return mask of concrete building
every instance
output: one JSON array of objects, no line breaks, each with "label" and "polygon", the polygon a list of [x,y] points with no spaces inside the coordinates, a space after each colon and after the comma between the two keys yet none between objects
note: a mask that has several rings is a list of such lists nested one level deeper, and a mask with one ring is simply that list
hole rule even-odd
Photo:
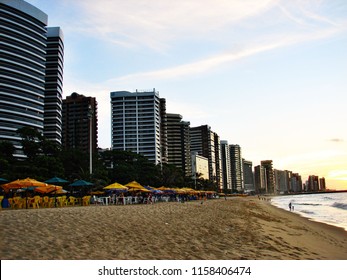
[{"label": "concrete building", "polygon": [[319,188],[321,191],[325,191],[326,190],[326,186],[325,179],[324,177],[320,178],[319,179]]},{"label": "concrete building", "polygon": [[[118,91],[110,93],[112,110],[112,119],[111,123],[112,133],[112,150],[118,150],[131,151],[143,155],[155,164],[167,163],[167,147],[164,147],[167,140],[163,141],[167,136],[165,129],[165,124],[163,124],[163,120],[166,116],[165,108],[163,108],[164,100],[161,100],[158,92],[153,89],[153,91],[140,91],[136,90],[136,92]],[[162,154],[164,150],[165,155]]]},{"label": "concrete building", "polygon": [[274,193],[275,187],[274,172],[273,168],[273,164],[272,160],[264,160],[262,161],[261,162],[261,166],[263,166],[265,170],[266,178],[266,187],[267,193],[271,194]]},{"label": "concrete building", "polygon": [[209,180],[209,166],[208,159],[205,157],[201,156],[196,152],[192,152],[192,161],[192,169],[193,179],[201,178],[207,180]]},{"label": "concrete building", "polygon": [[291,172],[286,170],[279,170],[275,169],[274,172],[275,189],[275,193],[282,194],[288,193],[289,191],[290,182]]},{"label": "concrete building", "polygon": [[191,151],[196,153],[208,159],[209,167],[209,179],[216,184],[219,189],[223,188],[222,187],[221,171],[220,142],[218,135],[211,130],[210,126],[206,125],[202,125],[202,126],[190,128],[190,135]]},{"label": "concrete building", "polygon": [[292,176],[290,182],[290,192],[298,193],[303,191],[303,188],[301,176],[297,173],[292,173]]},{"label": "concrete building", "polygon": [[171,114],[167,113],[166,116],[167,145],[168,157],[167,163],[174,165],[179,168],[183,171],[185,176],[191,177],[192,175],[191,148],[190,150],[190,123],[188,122],[182,121],[182,116],[178,114]]},{"label": "concrete building", "polygon": [[231,166],[232,186],[232,191],[235,192],[242,192],[244,191],[243,170],[241,147],[238,145],[229,145],[230,155]]},{"label": "concrete building", "polygon": [[319,177],[315,175],[310,175],[308,178],[307,184],[306,187],[306,191],[310,192],[314,192],[319,190]]},{"label": "concrete building", "polygon": [[98,129],[97,106],[97,100],[93,97],[86,97],[75,92],[63,100],[62,137],[62,144],[65,149],[78,149],[90,155],[90,148],[92,148],[92,154],[96,154],[98,146]]},{"label": "concrete building", "polygon": [[221,152],[222,174],[223,188],[223,192],[226,193],[231,193],[232,191],[232,179],[231,170],[230,153],[228,141],[224,140],[222,140],[221,142],[220,140]]},{"label": "concrete building", "polygon": [[243,179],[245,192],[255,192],[254,176],[253,171],[253,163],[250,161],[243,159],[242,158],[243,166]]},{"label": "concrete building", "polygon": [[0,0],[1,23],[0,27],[1,39],[1,64],[0,105],[0,141],[10,141],[16,148],[15,154],[16,158],[25,157],[22,151],[21,139],[16,130],[25,126],[33,128],[43,134],[44,124],[45,73],[45,69],[47,37],[46,30],[48,16],[40,10],[25,1],[19,0]]},{"label": "concrete building", "polygon": [[62,140],[62,106],[63,84],[63,70],[64,52],[63,35],[62,30],[58,27],[47,28],[47,38],[46,55],[45,86],[44,109],[44,135],[47,139],[55,142],[61,146]]},{"label": "concrete building", "polygon": [[265,168],[263,166],[259,165],[254,167],[254,173],[255,185],[255,189],[256,193],[262,194],[266,194],[267,192],[266,172]]}]

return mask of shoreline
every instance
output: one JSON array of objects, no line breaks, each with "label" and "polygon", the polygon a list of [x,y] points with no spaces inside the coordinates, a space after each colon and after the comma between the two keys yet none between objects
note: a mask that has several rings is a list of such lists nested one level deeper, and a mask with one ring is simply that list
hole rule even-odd
[{"label": "shoreline", "polygon": [[252,197],[233,197],[226,200],[222,199],[203,201],[193,201],[185,203],[172,202],[149,205],[93,206],[35,209],[5,210],[0,211],[0,217],[2,226],[0,252],[1,259],[72,260],[193,260],[347,260],[347,232],[341,228],[311,220]]}]

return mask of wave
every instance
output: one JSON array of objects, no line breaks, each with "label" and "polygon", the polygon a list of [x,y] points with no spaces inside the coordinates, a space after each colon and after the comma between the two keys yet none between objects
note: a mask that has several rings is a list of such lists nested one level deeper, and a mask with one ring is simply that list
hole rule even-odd
[{"label": "wave", "polygon": [[310,214],[311,215],[315,213],[312,211],[305,210],[301,210],[299,211],[306,214]]},{"label": "wave", "polygon": [[340,209],[347,210],[347,204],[346,203],[342,203],[336,202],[334,203],[333,203],[332,207],[339,208]]},{"label": "wave", "polygon": [[296,203],[294,204],[299,205],[314,206],[320,206],[323,204],[315,203]]}]

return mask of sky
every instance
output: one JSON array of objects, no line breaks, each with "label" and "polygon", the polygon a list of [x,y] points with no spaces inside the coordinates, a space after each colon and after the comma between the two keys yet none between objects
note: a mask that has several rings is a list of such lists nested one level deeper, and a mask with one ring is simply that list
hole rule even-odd
[{"label": "sky", "polygon": [[64,98],[73,92],[97,98],[98,105],[99,135],[99,147],[111,148],[111,116],[110,91],[157,90],[161,98],[166,99],[168,113],[178,113],[193,126],[207,125],[224,140],[241,146],[243,158],[252,161],[254,166],[259,165],[261,160],[273,160],[274,169],[293,171],[302,175],[304,183],[310,174],[325,177],[328,189],[347,189],[347,0],[209,0],[126,0],[26,0],[48,15],[48,26],[60,26],[64,34]]}]

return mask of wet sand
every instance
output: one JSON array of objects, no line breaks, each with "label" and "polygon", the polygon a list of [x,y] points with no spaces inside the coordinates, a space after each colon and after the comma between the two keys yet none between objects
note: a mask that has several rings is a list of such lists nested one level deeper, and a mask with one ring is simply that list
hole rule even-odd
[{"label": "wet sand", "polygon": [[240,260],[244,259],[251,260],[328,260],[347,259],[347,232],[339,228],[311,221],[288,211],[274,207],[267,202],[252,198],[234,197],[227,200],[222,199],[210,200],[204,202],[196,201],[185,203],[170,202],[151,205],[141,205],[81,206],[60,208],[5,210],[0,211],[1,232],[0,256],[2,260],[11,259],[55,260],[59,259],[70,260],[111,260],[115,259],[124,260],[225,260],[229,259]]}]

